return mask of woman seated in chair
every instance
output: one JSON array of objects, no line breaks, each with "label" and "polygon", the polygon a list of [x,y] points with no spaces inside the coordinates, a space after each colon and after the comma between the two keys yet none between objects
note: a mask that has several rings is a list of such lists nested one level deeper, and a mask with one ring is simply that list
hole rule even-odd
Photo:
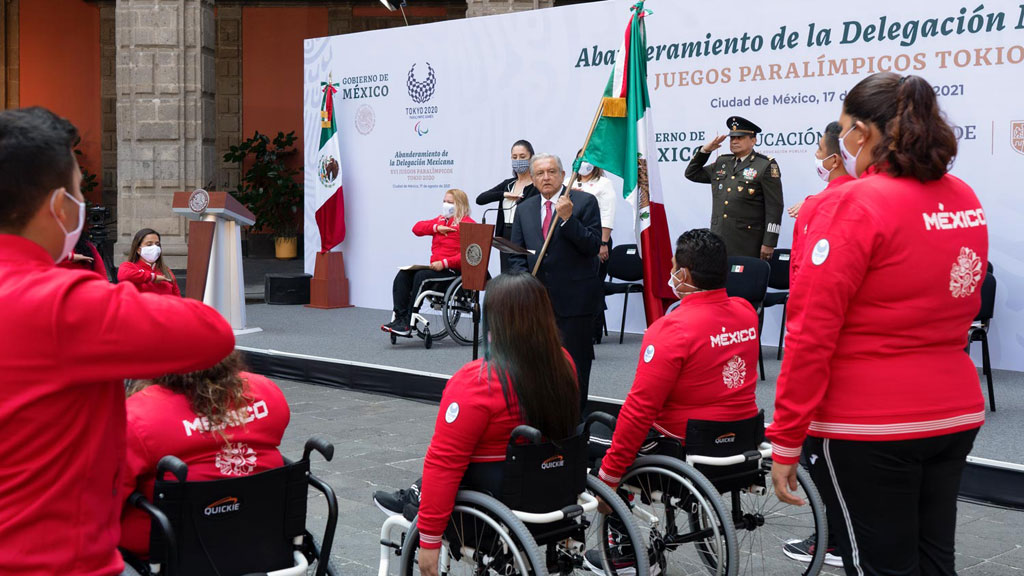
[{"label": "woman seated in chair", "polygon": [[619,414],[611,445],[600,464],[599,478],[615,489],[649,436],[671,446],[684,444],[688,420],[735,421],[756,416],[758,412],[755,397],[758,355],[758,317],[751,304],[742,298],[728,297],[725,288],[728,266],[725,244],[718,236],[706,229],[695,229],[682,234],[677,240],[670,285],[682,302],[677,308],[651,325],[645,334],[634,382]]},{"label": "woman seated in chair", "polygon": [[[162,456],[173,454],[188,464],[188,481],[215,480],[254,474],[284,465],[278,447],[290,418],[290,411],[282,391],[270,379],[243,371],[240,353],[235,351],[211,369],[185,374],[173,374],[134,384],[129,388],[127,402],[127,436],[126,463],[121,482],[122,495],[126,498],[134,491],[140,491],[152,502],[157,465]],[[121,514],[121,548],[142,559],[147,559],[149,550],[150,518],[146,513],[126,503]]]},{"label": "woman seated in chair", "polygon": [[131,244],[128,259],[120,265],[117,276],[119,282],[128,282],[136,286],[139,291],[170,295],[181,296],[176,278],[162,259],[161,237],[159,233],[149,228],[143,228],[136,233]]},{"label": "woman seated in chair", "polygon": [[378,491],[373,497],[379,508],[390,514],[402,513],[406,505],[419,506],[420,553],[419,562],[424,575],[436,574],[441,539],[453,509],[457,491],[471,463],[474,489],[501,495],[501,476],[511,433],[518,425],[527,424],[541,431],[546,438],[561,439],[572,436],[579,421],[579,402],[575,368],[568,354],[561,346],[552,308],[545,287],[531,275],[520,273],[500,275],[489,283],[484,306],[485,358],[465,364],[448,382],[444,390],[432,440],[426,454],[423,477],[411,489],[392,494]]},{"label": "woman seated in chair", "polygon": [[462,222],[475,222],[469,217],[470,209],[467,195],[461,189],[449,189],[444,195],[440,215],[434,218],[418,222],[413,226],[412,231],[416,236],[432,236],[431,252],[429,268],[414,270],[400,270],[393,281],[393,320],[381,326],[381,331],[394,333],[399,336],[407,336],[411,335],[410,320],[413,312],[412,308],[423,281],[435,278],[454,277],[460,269],[460,244],[459,227]]}]

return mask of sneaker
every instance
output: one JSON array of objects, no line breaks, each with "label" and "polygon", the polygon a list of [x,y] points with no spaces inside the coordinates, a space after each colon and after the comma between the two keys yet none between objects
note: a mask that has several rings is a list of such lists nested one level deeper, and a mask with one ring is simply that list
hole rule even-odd
[{"label": "sneaker", "polygon": [[411,329],[408,323],[404,323],[398,320],[395,320],[387,324],[381,326],[381,331],[388,332],[395,334],[397,336],[407,337],[411,335]]},{"label": "sneaker", "polygon": [[373,494],[373,501],[379,509],[389,516],[403,514],[408,505],[418,509],[419,503],[419,486],[414,484],[408,489],[401,489],[395,492],[378,491]]},{"label": "sneaker", "polygon": [[[803,562],[810,562],[813,558],[815,551],[815,538],[813,535],[803,540],[789,540],[783,547],[783,551],[785,555],[792,559]],[[825,558],[825,563],[830,566],[843,567],[843,561],[838,551],[835,546],[829,546],[826,551]]]},{"label": "sneaker", "polygon": [[[635,560],[630,556],[624,556],[616,553],[610,549],[609,554],[615,573],[619,576],[636,576]],[[600,551],[594,549],[585,551],[583,560],[585,567],[596,574],[604,576],[606,573]],[[652,555],[650,562],[650,576],[658,576],[662,573],[660,565]]]}]

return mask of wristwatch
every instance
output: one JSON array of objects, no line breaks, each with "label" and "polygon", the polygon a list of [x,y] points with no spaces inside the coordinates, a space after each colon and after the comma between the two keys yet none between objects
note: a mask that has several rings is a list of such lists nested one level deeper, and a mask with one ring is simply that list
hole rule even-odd
[{"label": "wristwatch", "polygon": [[611,241],[603,241],[602,240],[601,245],[610,247],[611,243]]}]

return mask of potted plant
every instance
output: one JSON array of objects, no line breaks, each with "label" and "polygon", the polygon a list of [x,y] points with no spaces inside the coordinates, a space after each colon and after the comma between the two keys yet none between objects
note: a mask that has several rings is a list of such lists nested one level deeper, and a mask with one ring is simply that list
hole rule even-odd
[{"label": "potted plant", "polygon": [[294,131],[287,133],[280,132],[273,138],[256,131],[252,137],[229,149],[224,156],[224,161],[237,163],[244,171],[235,194],[237,199],[249,208],[256,218],[252,231],[267,231],[274,235],[276,258],[288,259],[297,257],[299,214],[304,192],[296,179],[301,170],[287,167],[285,160],[296,152],[294,145],[296,138]]}]

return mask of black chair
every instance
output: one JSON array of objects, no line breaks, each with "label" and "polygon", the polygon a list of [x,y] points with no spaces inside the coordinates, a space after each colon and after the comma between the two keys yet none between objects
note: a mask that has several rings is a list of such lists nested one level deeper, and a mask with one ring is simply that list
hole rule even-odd
[{"label": "black chair", "polygon": [[769,281],[770,269],[768,262],[757,258],[745,257],[728,257],[729,271],[726,281],[726,291],[729,296],[742,298],[751,303],[758,315],[758,335],[760,379],[765,381],[765,373],[763,359],[763,354],[760,343],[761,326],[763,319],[763,309]]},{"label": "black chair", "polygon": [[613,294],[623,294],[624,296],[619,344],[623,343],[626,308],[628,303],[628,294],[633,293],[639,293],[643,291],[643,266],[636,243],[614,246],[609,256],[607,269],[609,277],[622,282],[608,281],[604,283],[604,292],[605,296]]},{"label": "black chair", "polygon": [[996,412],[994,397],[993,379],[990,361],[988,339],[988,330],[994,314],[994,305],[996,289],[996,279],[992,271],[991,262],[981,289],[981,306],[978,314],[968,331],[968,341],[966,350],[969,354],[972,342],[980,342],[982,346],[982,370],[987,379],[990,411]]},{"label": "black chair", "polygon": [[[152,519],[150,542],[149,573],[162,575],[212,576],[226,574],[271,573],[306,573],[306,566],[316,561],[315,576],[336,575],[330,564],[330,553],[337,523],[338,505],[333,489],[310,472],[310,454],[314,449],[329,461],[333,456],[334,446],[317,436],[306,441],[302,459],[271,470],[249,476],[211,481],[187,481],[188,466],[175,456],[164,456],[158,464],[153,504],[138,492],[132,494],[128,502],[148,513]],[[323,545],[319,546],[305,527],[307,511],[308,489],[310,485],[324,494],[328,505],[328,516]]]},{"label": "black chair", "polygon": [[[775,249],[769,262],[770,268],[768,287],[773,290],[766,293],[763,305],[764,309],[778,305],[782,305],[782,315],[779,334],[779,340],[777,354],[777,360],[781,360],[782,356],[789,291],[789,274],[791,253],[791,249]],[[763,325],[763,309],[759,320]]]}]

